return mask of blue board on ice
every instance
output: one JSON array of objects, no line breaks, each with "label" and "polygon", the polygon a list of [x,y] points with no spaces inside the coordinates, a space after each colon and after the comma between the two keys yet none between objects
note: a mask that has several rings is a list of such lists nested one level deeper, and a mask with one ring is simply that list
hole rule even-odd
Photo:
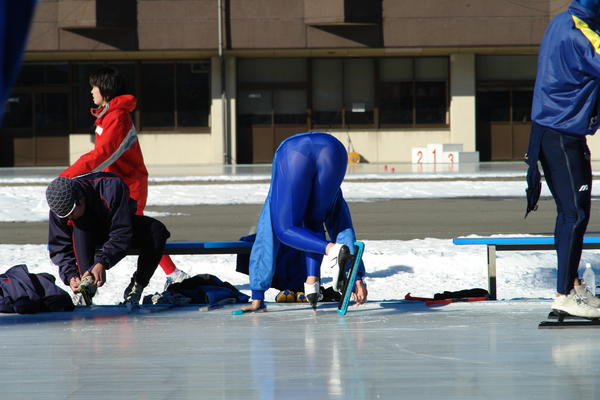
[{"label": "blue board on ice", "polygon": [[341,315],[345,315],[346,314],[351,296],[352,290],[355,284],[356,277],[359,269],[363,254],[364,250],[364,243],[356,241],[355,244],[356,247],[355,252],[354,261],[349,272],[349,275],[344,285],[344,288],[342,293],[343,297],[340,301],[337,312]]},{"label": "blue board on ice", "polygon": [[[475,238],[454,238],[452,242],[456,245],[504,245],[539,244],[543,244],[554,245],[554,237],[550,236],[545,237],[519,237]],[[584,236],[584,244],[595,244],[600,243],[600,236]]]}]

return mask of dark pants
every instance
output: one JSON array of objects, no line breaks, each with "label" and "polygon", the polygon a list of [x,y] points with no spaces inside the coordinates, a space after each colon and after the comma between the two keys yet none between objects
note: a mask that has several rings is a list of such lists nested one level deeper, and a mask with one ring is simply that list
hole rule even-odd
[{"label": "dark pants", "polygon": [[591,200],[592,174],[590,160],[590,152],[584,135],[572,135],[559,132],[535,124],[533,129],[540,129],[542,135],[540,157],[545,179],[554,198],[557,209],[557,216],[555,228],[555,243],[557,251],[558,270],[557,277],[557,293],[568,294],[573,287],[573,281],[578,277],[577,272],[581,256],[584,235],[590,218]]},{"label": "dark pants", "polygon": [[[166,241],[170,235],[164,224],[157,220],[146,216],[134,215],[132,219],[133,229],[133,235],[130,247],[140,249],[136,271],[134,275],[136,283],[142,287],[146,287],[155,271],[163,254]],[[80,273],[83,274],[94,266],[94,257],[99,245],[101,245],[109,238],[105,236],[99,237],[97,233],[82,230],[74,228],[74,244],[77,261],[80,269]]]}]

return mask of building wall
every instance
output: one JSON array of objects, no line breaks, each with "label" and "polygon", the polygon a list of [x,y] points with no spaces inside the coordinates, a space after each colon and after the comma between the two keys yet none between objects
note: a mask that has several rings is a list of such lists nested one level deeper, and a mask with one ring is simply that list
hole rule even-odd
[{"label": "building wall", "polygon": [[[372,163],[411,163],[411,151],[413,147],[424,147],[430,143],[450,143],[450,132],[448,129],[416,130],[410,130],[387,130],[341,131],[337,130],[329,132],[343,143],[348,151],[354,150],[360,154],[365,161]],[[351,139],[352,149],[349,145]]]},{"label": "building wall", "polygon": [[[434,48],[476,46],[537,46],[552,15],[566,7],[566,3],[555,0],[541,0],[532,4],[527,0],[500,2],[495,0],[371,0],[374,6],[381,6],[380,22],[358,23],[345,19],[343,0],[328,0],[329,8],[312,0],[223,0],[223,36],[226,50],[354,48]],[[179,49],[216,50],[218,46],[218,19],[217,0],[66,0],[57,1],[45,0],[39,4],[34,17],[28,51],[130,50],[174,50]]]},{"label": "building wall", "polygon": [[[194,164],[234,162],[238,144],[236,134],[236,57],[325,57],[450,56],[448,128],[425,128],[333,131],[345,144],[349,134],[355,148],[368,162],[410,162],[412,147],[421,147],[429,143],[463,143],[465,151],[474,151],[476,144],[476,118],[475,107],[476,79],[475,62],[476,54],[534,54],[551,17],[566,8],[566,2],[557,0],[499,2],[495,0],[371,0],[374,7],[382,7],[379,20],[360,21],[349,20],[346,0],[332,0],[325,3],[315,0],[223,0],[223,10],[218,10],[218,0],[42,0],[36,10],[26,53],[27,60],[161,60],[211,58],[211,93],[210,132],[139,132],[148,164]],[[89,135],[70,135],[71,161],[90,148]],[[222,18],[223,65],[219,56],[218,17]],[[226,96],[223,96],[221,66],[225,65]],[[596,146],[593,138],[590,142],[593,151]]]},{"label": "building wall", "polygon": [[533,5],[531,1],[463,0],[427,0],[411,1],[383,0],[383,30],[385,47],[452,47],[475,46],[522,46],[539,44],[551,15],[550,1],[537,1]]},{"label": "building wall", "polygon": [[[152,133],[148,134],[140,133],[138,137],[143,153],[146,165],[187,165],[218,164],[222,161],[215,159],[220,155],[214,150],[215,146],[212,135],[207,133],[191,134],[158,133]],[[89,134],[69,134],[69,144],[70,148],[69,155],[70,164],[74,163],[79,157],[93,149],[94,145]]]}]

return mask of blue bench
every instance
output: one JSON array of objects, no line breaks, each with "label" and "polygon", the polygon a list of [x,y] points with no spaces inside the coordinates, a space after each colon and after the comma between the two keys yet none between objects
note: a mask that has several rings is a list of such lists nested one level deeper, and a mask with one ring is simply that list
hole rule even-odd
[{"label": "blue bench", "polygon": [[[249,254],[251,250],[253,243],[244,241],[217,241],[191,242],[176,241],[172,242],[167,242],[165,248],[165,254],[176,255],[212,254]],[[139,255],[139,249],[129,249],[127,255]]]},{"label": "blue bench", "polygon": [[[517,237],[485,238],[454,238],[452,242],[456,245],[487,245],[488,273],[488,285],[491,299],[495,300],[497,298],[496,283],[496,251],[516,251],[539,250],[555,250],[554,236],[545,236],[543,237]],[[583,249],[600,249],[600,236],[585,236]]]}]

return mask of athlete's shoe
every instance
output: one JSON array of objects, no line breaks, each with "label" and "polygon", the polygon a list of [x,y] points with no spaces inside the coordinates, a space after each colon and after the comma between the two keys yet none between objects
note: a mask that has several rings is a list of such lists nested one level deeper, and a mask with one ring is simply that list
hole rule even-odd
[{"label": "athlete's shoe", "polygon": [[593,307],[600,308],[600,299],[595,296],[587,285],[585,285],[583,281],[580,285],[574,285],[574,293],[584,298],[589,305]]},{"label": "athlete's shoe", "polygon": [[304,291],[306,295],[306,298],[313,308],[313,309],[317,309],[316,308],[318,301],[322,300],[322,295],[320,291],[320,285],[318,280],[316,283],[310,284],[304,283]]},{"label": "athlete's shoe", "polygon": [[130,311],[134,309],[139,308],[140,299],[144,288],[135,282],[125,297],[124,302],[126,306]]},{"label": "athlete's shoe", "polygon": [[352,260],[348,247],[342,244],[336,243],[330,249],[328,254],[323,257],[321,265],[321,271],[327,270],[331,271],[332,279],[332,286],[335,291],[339,292],[343,289],[346,277],[346,266],[348,262]]},{"label": "athlete's shoe", "polygon": [[556,311],[566,313],[573,316],[577,316],[585,318],[600,318],[600,309],[592,306],[586,302],[586,298],[575,293],[575,290],[572,290],[569,295],[565,295],[556,297],[552,304],[552,309]]},{"label": "athlete's shoe", "polygon": [[295,303],[296,301],[296,292],[292,291],[286,289],[281,291],[276,295],[275,300],[278,303]]},{"label": "athlete's shoe", "polygon": [[84,305],[88,306],[92,304],[92,300],[97,288],[94,284],[94,280],[92,276],[88,275],[82,279],[78,288],[78,292],[80,293],[83,300]]},{"label": "athlete's shoe", "polygon": [[176,269],[172,274],[168,275],[167,276],[163,291],[166,291],[169,286],[174,283],[178,283],[181,282],[186,279],[190,278],[190,276],[185,272],[179,269]]},{"label": "athlete's shoe", "polygon": [[296,302],[301,303],[306,303],[307,301],[307,300],[306,296],[304,292],[297,292],[296,295]]}]

